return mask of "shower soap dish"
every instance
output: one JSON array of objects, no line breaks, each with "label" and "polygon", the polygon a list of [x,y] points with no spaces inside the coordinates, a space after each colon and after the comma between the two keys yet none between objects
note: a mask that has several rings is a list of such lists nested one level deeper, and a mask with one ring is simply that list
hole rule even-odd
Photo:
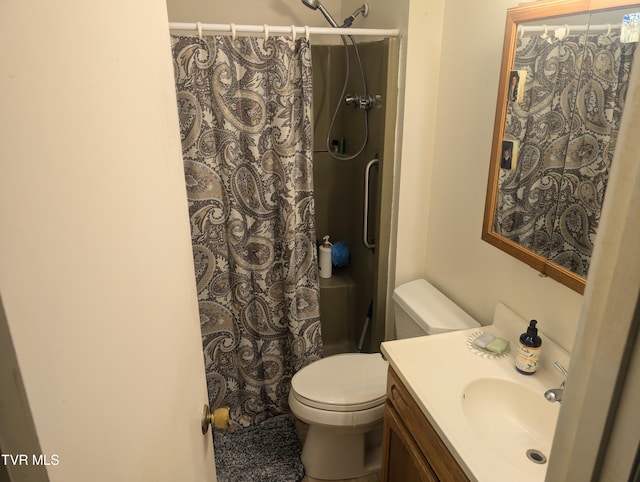
[{"label": "shower soap dish", "polygon": [[489,333],[479,331],[471,334],[467,340],[467,346],[470,351],[482,357],[491,359],[500,358],[507,355],[510,351],[510,343],[506,340],[495,336]]}]

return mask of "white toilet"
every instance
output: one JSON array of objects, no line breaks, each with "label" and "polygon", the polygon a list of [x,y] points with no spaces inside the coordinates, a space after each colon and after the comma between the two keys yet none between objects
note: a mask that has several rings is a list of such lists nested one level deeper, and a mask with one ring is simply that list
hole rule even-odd
[{"label": "white toilet", "polygon": [[[360,477],[380,470],[382,425],[386,393],[387,363],[380,354],[349,353],[326,357],[304,368],[294,375],[288,401],[293,414],[309,426],[301,458],[307,475],[318,479],[333,480]],[[393,295],[397,338],[402,339],[477,327],[478,323],[443,294],[425,280],[419,279],[402,285],[396,288]]]}]

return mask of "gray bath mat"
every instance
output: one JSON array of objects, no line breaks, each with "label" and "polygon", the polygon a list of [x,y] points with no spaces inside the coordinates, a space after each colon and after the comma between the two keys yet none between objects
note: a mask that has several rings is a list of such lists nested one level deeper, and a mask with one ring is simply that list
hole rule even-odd
[{"label": "gray bath mat", "polygon": [[302,448],[296,433],[295,424],[290,416],[280,416],[269,419],[258,425],[240,429],[233,432],[214,431],[214,445],[217,476],[218,482],[299,482],[304,477],[304,470],[300,458]]}]

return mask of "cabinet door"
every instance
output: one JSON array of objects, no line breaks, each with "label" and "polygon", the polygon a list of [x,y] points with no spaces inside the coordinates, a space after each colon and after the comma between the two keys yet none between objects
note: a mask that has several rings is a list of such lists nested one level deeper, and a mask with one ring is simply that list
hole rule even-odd
[{"label": "cabinet door", "polygon": [[469,482],[468,478],[456,460],[420,409],[410,393],[390,366],[388,374],[387,391],[387,401],[394,409],[395,413],[402,422],[404,427],[411,427],[410,435],[409,435],[425,458],[431,470],[437,476],[436,480],[460,482]]},{"label": "cabinet door", "polygon": [[385,406],[383,445],[384,449],[382,464],[382,482],[438,482],[438,480],[396,411],[388,401]]}]

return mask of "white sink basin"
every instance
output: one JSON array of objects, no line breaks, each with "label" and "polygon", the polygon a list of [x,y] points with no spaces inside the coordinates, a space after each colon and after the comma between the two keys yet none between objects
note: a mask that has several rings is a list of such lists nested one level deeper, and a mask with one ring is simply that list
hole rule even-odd
[{"label": "white sink basin", "polygon": [[482,330],[511,341],[511,350],[505,357],[483,357],[469,347],[469,343],[477,334],[478,329],[472,329],[382,343],[382,351],[417,403],[421,410],[470,479],[475,482],[544,482],[548,465],[543,460],[551,458],[551,446],[561,404],[547,401],[544,397],[545,390],[560,387],[564,377],[553,367],[556,360],[569,367],[570,355],[545,335],[543,353],[535,375],[525,376],[515,370],[515,353],[519,336],[528,326],[529,322],[502,304],[498,304],[493,325],[483,327]]},{"label": "white sink basin", "polygon": [[545,463],[550,451],[560,405],[546,400],[542,394],[514,381],[498,378],[479,378],[467,384],[463,389],[462,398],[463,411],[469,424],[482,440],[501,457],[516,464]]}]

